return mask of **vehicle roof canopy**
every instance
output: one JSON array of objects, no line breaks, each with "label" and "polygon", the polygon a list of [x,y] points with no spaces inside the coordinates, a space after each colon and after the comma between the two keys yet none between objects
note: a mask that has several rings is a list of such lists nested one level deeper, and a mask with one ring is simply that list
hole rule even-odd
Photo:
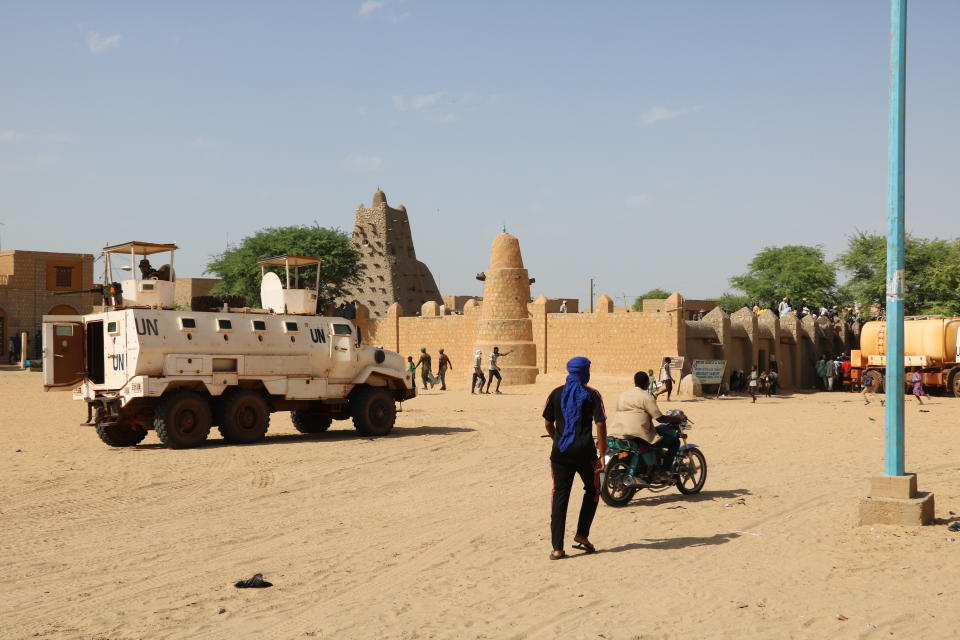
[{"label": "vehicle roof canopy", "polygon": [[131,251],[137,255],[150,255],[163,252],[176,250],[179,248],[174,244],[161,244],[135,241],[125,243],[116,245],[108,246],[103,249],[104,253],[127,254],[131,253]]},{"label": "vehicle roof canopy", "polygon": [[302,267],[315,265],[319,265],[323,263],[323,259],[307,256],[285,254],[258,261],[256,265],[267,266],[278,266],[283,267],[287,266],[294,267]]}]

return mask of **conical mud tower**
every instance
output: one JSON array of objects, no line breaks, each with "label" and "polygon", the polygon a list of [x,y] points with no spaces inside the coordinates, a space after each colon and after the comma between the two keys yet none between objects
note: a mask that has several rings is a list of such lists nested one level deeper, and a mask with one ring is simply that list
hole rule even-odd
[{"label": "conical mud tower", "polygon": [[528,271],[524,268],[518,240],[512,235],[502,233],[495,237],[492,244],[490,264],[485,276],[483,300],[477,335],[476,348],[483,350],[486,368],[489,362],[489,354],[494,346],[498,346],[501,353],[511,352],[509,356],[500,359],[498,364],[505,385],[534,384],[539,370],[536,364],[536,346],[533,340],[533,325],[527,308],[530,298],[530,283]]}]

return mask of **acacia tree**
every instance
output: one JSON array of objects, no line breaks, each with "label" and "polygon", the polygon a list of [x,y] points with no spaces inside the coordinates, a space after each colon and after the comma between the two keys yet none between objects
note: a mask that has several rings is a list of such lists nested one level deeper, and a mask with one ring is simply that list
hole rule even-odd
[{"label": "acacia tree", "polygon": [[672,294],[660,288],[655,288],[637,297],[634,302],[632,308],[635,311],[642,311],[643,307],[643,301],[646,299],[666,299]]},{"label": "acacia tree", "polygon": [[[960,239],[948,240],[918,238],[908,234],[905,238],[904,248],[905,256],[905,312],[910,315],[931,314],[960,315]],[[865,307],[875,306],[882,309],[885,305],[886,289],[886,236],[859,232],[849,238],[847,251],[838,256],[837,262],[849,277],[845,286],[854,300]]]},{"label": "acacia tree", "polygon": [[825,304],[835,302],[837,293],[836,267],[825,259],[823,248],[819,246],[788,245],[781,247],[767,247],[760,251],[750,263],[748,272],[730,279],[731,286],[744,293],[747,297],[764,305],[788,297],[795,304],[804,298],[812,304]]},{"label": "acacia tree", "polygon": [[[317,226],[284,226],[264,229],[242,240],[239,245],[214,256],[205,268],[205,272],[216,276],[222,280],[211,293],[245,295],[249,304],[256,304],[260,296],[260,269],[256,261],[284,254],[305,255],[324,259],[320,268],[320,287],[318,293],[321,307],[337,298],[351,294],[350,287],[362,284],[363,265],[360,254],[352,247],[349,236],[339,229],[321,228]],[[313,285],[316,272],[315,267],[301,268],[301,281]],[[282,268],[267,268],[276,272],[283,278]]]}]

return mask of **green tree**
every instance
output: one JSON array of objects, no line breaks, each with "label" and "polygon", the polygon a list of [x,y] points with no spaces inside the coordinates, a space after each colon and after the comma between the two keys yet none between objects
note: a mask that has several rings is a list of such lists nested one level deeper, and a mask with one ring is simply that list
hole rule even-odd
[{"label": "green tree", "polygon": [[655,288],[641,295],[635,299],[632,308],[635,311],[642,311],[643,307],[643,301],[646,299],[665,299],[669,297],[671,293],[659,288]]},{"label": "green tree", "polygon": [[[205,268],[205,272],[216,276],[222,280],[211,293],[245,295],[250,306],[258,306],[260,298],[260,267],[255,263],[259,260],[284,254],[303,255],[322,258],[324,262],[320,267],[320,289],[318,293],[322,305],[330,302],[336,298],[350,294],[350,287],[360,285],[364,268],[359,253],[351,245],[350,237],[338,229],[321,228],[317,226],[288,226],[263,229],[241,241],[239,245],[213,257]],[[300,269],[301,281],[313,285],[316,271],[314,267]],[[283,268],[267,267],[280,275],[284,279]]]},{"label": "green tree", "polygon": [[832,303],[836,300],[837,290],[836,267],[826,260],[822,247],[789,245],[781,247],[767,247],[760,251],[750,263],[748,272],[730,279],[731,285],[752,300],[759,301],[762,307],[787,297],[796,305],[804,298],[811,304]]},{"label": "green tree", "polygon": [[749,306],[751,300],[748,296],[735,294],[728,292],[726,292],[718,298],[713,299],[722,310],[729,314],[735,313],[745,306]]},{"label": "green tree", "polygon": [[[908,234],[904,241],[905,263],[905,293],[904,308],[907,315],[924,315],[933,314],[960,315],[960,239],[948,240],[918,238]],[[886,293],[886,237],[859,231],[849,238],[847,251],[838,256],[837,262],[849,278],[845,285],[854,300],[864,307],[884,308]]]}]

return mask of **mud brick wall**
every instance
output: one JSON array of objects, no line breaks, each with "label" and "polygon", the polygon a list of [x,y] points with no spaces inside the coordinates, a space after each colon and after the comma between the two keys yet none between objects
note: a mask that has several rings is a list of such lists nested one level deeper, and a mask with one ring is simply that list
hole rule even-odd
[{"label": "mud brick wall", "polygon": [[[60,314],[88,314],[100,299],[96,294],[79,292],[93,287],[94,269],[94,257],[89,254],[80,254],[13,250],[0,253],[0,363],[7,363],[10,336],[24,332],[28,334],[28,359],[35,359],[37,354],[36,335],[42,324],[42,316],[53,313]],[[57,286],[55,271],[58,266],[72,269],[70,286]]]}]

